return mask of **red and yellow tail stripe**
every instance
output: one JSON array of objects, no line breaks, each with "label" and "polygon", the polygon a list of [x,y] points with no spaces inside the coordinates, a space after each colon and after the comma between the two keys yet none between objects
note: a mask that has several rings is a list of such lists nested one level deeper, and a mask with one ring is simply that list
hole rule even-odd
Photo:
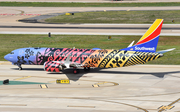
[{"label": "red and yellow tail stripe", "polygon": [[146,43],[159,36],[160,34],[163,22],[163,19],[156,19],[156,20],[152,25],[147,31],[141,38],[137,43],[136,45],[137,45],[141,44]]}]

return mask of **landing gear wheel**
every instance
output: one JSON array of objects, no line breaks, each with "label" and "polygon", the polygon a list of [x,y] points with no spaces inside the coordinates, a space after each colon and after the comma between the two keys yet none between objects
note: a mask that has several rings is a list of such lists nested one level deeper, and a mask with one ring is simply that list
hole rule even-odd
[{"label": "landing gear wheel", "polygon": [[73,72],[75,74],[79,73],[79,70],[78,69],[74,69]]},{"label": "landing gear wheel", "polygon": [[19,67],[19,70],[22,70],[22,67]]},{"label": "landing gear wheel", "polygon": [[90,67],[87,67],[87,70],[90,71]]},{"label": "landing gear wheel", "polygon": [[21,64],[18,64],[19,70],[22,70]]}]

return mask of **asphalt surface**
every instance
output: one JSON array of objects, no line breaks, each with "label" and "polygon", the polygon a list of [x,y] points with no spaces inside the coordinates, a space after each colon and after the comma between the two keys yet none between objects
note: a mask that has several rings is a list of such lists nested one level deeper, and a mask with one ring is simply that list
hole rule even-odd
[{"label": "asphalt surface", "polygon": [[[62,73],[49,73],[43,70],[43,66],[30,65],[30,66],[26,65],[22,66],[24,70],[19,71],[17,66],[12,65],[7,62],[0,62],[0,83],[4,80],[9,78],[9,84],[6,85],[0,84],[0,107],[0,111],[4,112],[8,111],[9,112],[26,111],[41,112],[39,111],[47,112],[51,111],[52,112],[96,112],[161,112],[165,110],[168,112],[178,112],[180,109],[180,105],[179,101],[180,91],[178,88],[180,88],[179,81],[180,83],[180,66],[176,65],[143,65],[127,67],[120,68],[106,69],[93,69],[89,72],[85,72],[81,69],[79,74],[73,74],[71,69],[66,70]],[[70,84],[57,84],[56,81],[58,79],[70,79]],[[40,88],[44,86],[46,88]]]}]

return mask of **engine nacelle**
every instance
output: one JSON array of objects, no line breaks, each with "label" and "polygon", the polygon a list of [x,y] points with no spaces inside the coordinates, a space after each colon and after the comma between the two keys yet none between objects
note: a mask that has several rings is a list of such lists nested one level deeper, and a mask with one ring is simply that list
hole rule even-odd
[{"label": "engine nacelle", "polygon": [[55,62],[51,61],[48,61],[44,63],[44,70],[50,72],[59,72],[63,70],[63,68],[60,63]]}]

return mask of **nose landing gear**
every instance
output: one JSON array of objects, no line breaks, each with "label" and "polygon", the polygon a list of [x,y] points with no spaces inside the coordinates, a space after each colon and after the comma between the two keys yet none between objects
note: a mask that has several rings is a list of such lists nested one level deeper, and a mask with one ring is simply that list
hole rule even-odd
[{"label": "nose landing gear", "polygon": [[21,64],[18,64],[19,70],[22,70]]}]

